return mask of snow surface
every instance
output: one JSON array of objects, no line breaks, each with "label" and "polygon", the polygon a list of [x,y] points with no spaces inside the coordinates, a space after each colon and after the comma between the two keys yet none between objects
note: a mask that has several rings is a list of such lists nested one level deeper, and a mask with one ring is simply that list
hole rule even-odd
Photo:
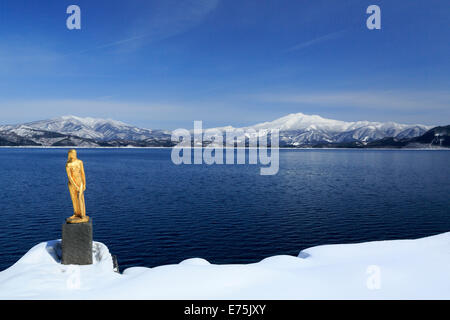
[{"label": "snow surface", "polygon": [[270,122],[265,122],[247,128],[253,128],[257,130],[262,129],[280,129],[280,131],[307,130],[307,129],[314,130],[321,130],[333,132],[344,132],[366,127],[372,129],[389,129],[395,131],[402,131],[408,128],[415,127],[420,127],[425,129],[429,129],[432,127],[418,124],[409,125],[392,122],[375,122],[363,121],[349,122],[324,118],[318,115],[308,115],[301,113],[293,113]]},{"label": "snow surface", "polygon": [[[61,265],[59,261],[60,241],[56,240],[38,244],[11,267],[0,273],[0,299],[7,299],[450,299],[450,232],[415,240],[401,240],[381,241],[352,244],[318,246],[301,251],[298,257],[283,255],[267,258],[257,263],[245,264],[214,265],[203,259],[197,258],[185,260],[178,264],[152,268],[138,267],[127,268],[122,274],[114,272],[112,260],[107,247],[102,243],[94,242],[94,264],[87,266],[73,266]],[[377,276],[374,287],[374,270],[378,270]]]}]

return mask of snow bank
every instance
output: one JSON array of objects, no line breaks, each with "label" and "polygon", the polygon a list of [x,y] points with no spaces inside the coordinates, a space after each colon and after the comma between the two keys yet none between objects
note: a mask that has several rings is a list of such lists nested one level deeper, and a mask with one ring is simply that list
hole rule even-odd
[{"label": "snow bank", "polygon": [[179,264],[162,266],[153,268],[135,267],[127,269],[121,274],[114,272],[112,259],[106,246],[98,242],[94,243],[94,264],[87,266],[68,266],[60,264],[60,240],[38,244],[11,267],[0,273],[0,299],[450,299],[450,232],[416,240],[379,241],[355,244],[317,246],[300,252],[298,257],[284,255],[267,258],[257,263],[240,265],[214,265],[203,259],[197,258],[185,260]]}]

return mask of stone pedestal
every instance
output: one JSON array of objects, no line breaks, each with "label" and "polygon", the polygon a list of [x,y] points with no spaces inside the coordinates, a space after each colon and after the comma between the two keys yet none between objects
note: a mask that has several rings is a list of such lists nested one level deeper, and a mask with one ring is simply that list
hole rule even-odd
[{"label": "stone pedestal", "polygon": [[84,265],[92,264],[92,250],[93,234],[92,219],[89,219],[89,221],[84,223],[64,223],[62,227],[62,256],[61,263],[67,265],[67,264]]}]

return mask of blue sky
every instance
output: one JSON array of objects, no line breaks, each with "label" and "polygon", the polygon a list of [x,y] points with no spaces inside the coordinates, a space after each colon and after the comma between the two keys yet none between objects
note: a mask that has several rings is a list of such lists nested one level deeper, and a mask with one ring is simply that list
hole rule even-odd
[{"label": "blue sky", "polygon": [[[55,117],[68,114],[118,119],[141,127],[174,129],[179,127],[192,128],[192,120],[202,120],[207,127],[227,125],[242,126],[275,119],[290,113],[302,112],[342,120],[391,121],[435,125],[450,124],[450,6],[447,0],[435,1],[393,1],[215,0],[159,1],[73,0],[32,1],[26,0],[0,0],[0,124],[14,123]],[[81,30],[67,30],[66,25],[66,7],[76,3],[81,9]],[[366,26],[366,9],[371,3],[381,7],[381,30],[368,30]]]}]

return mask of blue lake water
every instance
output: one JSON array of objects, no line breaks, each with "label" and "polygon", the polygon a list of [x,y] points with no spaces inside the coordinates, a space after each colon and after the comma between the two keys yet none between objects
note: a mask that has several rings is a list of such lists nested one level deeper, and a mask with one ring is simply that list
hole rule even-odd
[{"label": "blue lake water", "polygon": [[[78,149],[79,158],[84,161],[87,179],[86,202],[87,212],[94,222],[94,240],[104,242],[117,257],[121,269],[133,266],[154,266],[179,262],[187,258],[200,257],[217,264],[255,262],[269,256],[282,254],[297,255],[300,250],[317,245],[375,240],[423,237],[450,230],[450,151],[392,150],[280,150],[280,172],[273,176],[260,176],[258,165],[174,165],[170,158],[171,149]],[[0,270],[9,267],[38,242],[61,238],[61,223],[73,213],[65,169],[67,149],[5,149],[0,150]]]}]

